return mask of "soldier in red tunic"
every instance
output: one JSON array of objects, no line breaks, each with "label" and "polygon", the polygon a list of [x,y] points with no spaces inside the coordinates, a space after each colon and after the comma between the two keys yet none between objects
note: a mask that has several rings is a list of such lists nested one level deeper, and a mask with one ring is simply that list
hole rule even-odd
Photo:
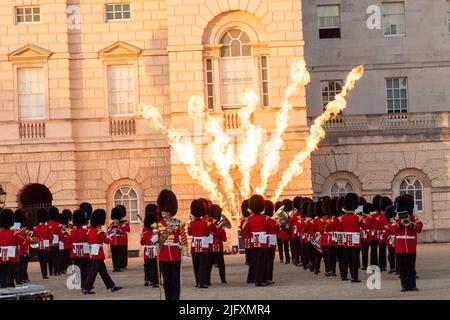
[{"label": "soldier in red tunic", "polygon": [[17,233],[10,229],[14,226],[14,214],[12,210],[8,209],[4,209],[0,211],[0,288],[15,287],[14,277],[19,258],[18,249],[19,241],[17,235]]},{"label": "soldier in red tunic", "polygon": [[120,248],[119,250],[120,254],[120,258],[119,263],[120,269],[125,270],[127,270],[128,262],[128,233],[131,231],[129,223],[127,219],[127,208],[123,205],[117,205],[117,207],[121,209],[122,213],[119,222],[123,236],[118,239],[118,244]]},{"label": "soldier in red tunic", "polygon": [[301,206],[301,215],[302,215],[300,227],[300,236],[301,234],[300,242],[302,249],[301,251],[303,256],[302,259],[302,264],[305,271],[311,264],[312,266],[311,259],[312,253],[310,249],[310,238],[308,229],[311,219],[308,215],[308,210],[309,204],[313,201],[308,198],[303,198]]},{"label": "soldier in red tunic", "polygon": [[394,247],[398,259],[401,284],[402,288],[402,292],[419,290],[416,285],[416,271],[415,266],[418,234],[422,231],[423,225],[419,219],[413,215],[414,203],[413,198],[407,195],[404,195],[399,198],[396,204],[397,218],[392,223],[389,228],[389,230],[395,237]]},{"label": "soldier in red tunic", "polygon": [[390,274],[395,273],[398,266],[396,265],[395,246],[394,248],[395,240],[395,234],[389,231],[389,229],[392,223],[395,223],[395,219],[396,215],[395,208],[392,204],[391,206],[388,206],[385,210],[386,218],[389,222],[390,223],[385,226],[387,236],[388,256],[388,260],[390,269],[389,272]]},{"label": "soldier in red tunic", "polygon": [[221,223],[222,219],[222,209],[220,206],[213,204],[210,208],[211,217],[214,219],[213,247],[212,249],[214,260],[217,264],[219,271],[220,278],[222,283],[226,283],[226,273],[224,257],[224,248],[223,244],[227,241],[226,231]]},{"label": "soldier in red tunic", "polygon": [[325,267],[325,272],[326,270],[325,276],[332,276],[331,265],[331,255],[330,250],[332,251],[335,249],[332,245],[332,234],[333,230],[331,204],[331,200],[329,197],[325,197],[322,201],[323,223],[321,238],[321,246],[323,254],[323,258]]},{"label": "soldier in red tunic", "polygon": [[30,245],[34,243],[33,239],[31,237],[29,232],[26,227],[27,212],[22,209],[17,209],[14,214],[15,224],[17,224],[17,228],[14,230],[16,231],[19,243],[18,248],[19,260],[15,276],[16,284],[21,284],[28,283],[29,279],[27,270],[28,266],[30,250]]},{"label": "soldier in red tunic", "polygon": [[113,272],[119,272],[123,271],[124,266],[123,259],[123,248],[124,238],[126,235],[126,231],[123,225],[120,221],[123,215],[123,209],[119,207],[116,207],[111,210],[111,224],[107,229],[107,233],[111,239],[110,245],[111,255],[113,267]]},{"label": "soldier in red tunic", "polygon": [[72,248],[71,253],[71,258],[74,264],[79,268],[80,272],[80,277],[81,289],[85,288],[86,281],[90,260],[90,247],[87,235],[87,227],[86,229],[87,221],[86,216],[84,212],[80,210],[75,210],[73,213],[73,228],[69,232],[69,240],[71,244]]},{"label": "soldier in red tunic", "polygon": [[253,195],[249,200],[249,208],[253,214],[248,219],[248,226],[247,233],[251,236],[254,249],[254,257],[253,261],[255,273],[255,286],[266,286],[267,279],[265,279],[266,275],[265,269],[267,264],[266,262],[267,254],[266,256],[267,240],[267,227],[266,222],[267,218],[264,214],[265,205],[265,201],[263,197],[259,195]]},{"label": "soldier in red tunic", "polygon": [[157,206],[147,205],[146,210],[146,214],[144,220],[144,226],[143,231],[141,237],[141,244],[144,250],[144,286],[151,286],[154,288],[159,288],[159,279],[157,262],[158,248],[158,229],[154,229],[153,226],[157,221],[158,212],[157,211]]},{"label": "soldier in red tunic", "polygon": [[51,207],[49,210],[49,219],[48,224],[50,231],[52,235],[51,244],[49,263],[50,275],[57,276],[61,274],[60,265],[60,242],[63,238],[63,234],[60,227],[59,218],[59,210],[55,207]]},{"label": "soldier in red tunic", "polygon": [[87,235],[90,246],[90,264],[85,287],[83,291],[84,294],[96,294],[92,290],[98,272],[99,273],[107,289],[111,290],[111,292],[121,291],[122,287],[116,286],[108,273],[106,266],[104,262],[105,258],[103,244],[110,244],[110,239],[102,229],[106,220],[106,212],[102,209],[98,209],[93,212],[91,219],[91,225],[88,231]]},{"label": "soldier in red tunic", "polygon": [[189,255],[188,250],[187,235],[185,229],[185,223],[175,218],[178,210],[178,204],[176,196],[172,191],[166,189],[161,191],[157,199],[157,203],[162,215],[162,219],[153,226],[159,230],[159,253],[158,257],[160,270],[163,277],[164,290],[166,300],[179,300],[181,289],[180,279],[181,273],[181,261],[187,261]]},{"label": "soldier in red tunic", "polygon": [[387,230],[386,226],[390,224],[385,214],[386,208],[392,205],[392,200],[388,197],[382,197],[380,201],[379,210],[380,208],[380,214],[378,215],[379,229],[380,227],[379,238],[379,262],[378,264],[382,272],[383,271],[387,271]]},{"label": "soldier in red tunic", "polygon": [[363,211],[360,215],[362,222],[362,250],[361,248],[362,256],[362,270],[366,270],[368,266],[369,258],[369,250],[372,237],[372,231],[371,233],[372,228],[371,226],[372,222],[372,218],[370,214],[373,210],[373,203],[367,203],[363,205]]},{"label": "soldier in red tunic", "polygon": [[49,220],[47,209],[42,208],[37,211],[37,220],[39,224],[34,228],[34,236],[38,238],[38,258],[40,265],[41,272],[43,279],[48,279],[49,264],[50,250],[51,246],[52,234],[48,225],[48,218]]},{"label": "soldier in red tunic", "polygon": [[292,203],[294,211],[292,215],[288,220],[288,226],[291,231],[291,248],[293,264],[297,267],[300,263],[301,254],[299,234],[300,230],[298,228],[298,222],[301,216],[300,210],[300,206],[302,197],[295,197]]},{"label": "soldier in red tunic", "polygon": [[380,201],[383,197],[379,195],[375,195],[372,201],[373,209],[374,211],[370,212],[371,218],[371,234],[370,257],[370,264],[379,266],[378,256],[379,244],[380,233],[381,229],[379,221],[379,216],[381,215],[380,210]]},{"label": "soldier in red tunic", "polygon": [[266,259],[267,263],[266,268],[266,274],[265,278],[267,278],[266,285],[274,284],[273,277],[273,269],[275,256],[276,246],[276,235],[278,232],[279,228],[276,221],[272,217],[274,213],[274,204],[269,200],[265,200],[265,214],[268,218],[266,222],[267,236],[267,255]]}]

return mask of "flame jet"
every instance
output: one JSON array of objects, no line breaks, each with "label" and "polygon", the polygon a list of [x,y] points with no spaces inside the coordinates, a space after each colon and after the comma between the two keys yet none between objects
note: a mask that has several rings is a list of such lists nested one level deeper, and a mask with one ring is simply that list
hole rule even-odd
[{"label": "flame jet", "polygon": [[289,112],[292,108],[292,105],[289,100],[293,95],[297,93],[300,88],[306,86],[310,81],[310,77],[309,73],[306,69],[306,65],[303,58],[296,58],[291,67],[290,75],[292,83],[286,88],[281,108],[276,119],[276,128],[270,140],[264,145],[264,156],[263,167],[261,168],[260,175],[261,179],[260,184],[256,191],[259,195],[264,195],[267,188],[269,178],[274,172],[280,161],[280,151],[283,145],[283,140],[282,136],[288,126]]},{"label": "flame jet", "polygon": [[274,202],[278,200],[284,190],[291,181],[294,176],[300,175],[303,171],[304,167],[303,165],[306,160],[317,148],[319,143],[325,136],[325,132],[323,128],[324,124],[341,113],[347,107],[347,102],[345,98],[350,90],[354,88],[355,84],[362,76],[364,72],[364,68],[362,65],[353,69],[347,77],[345,84],[340,94],[336,95],[334,100],[329,102],[326,107],[324,113],[315,119],[313,124],[310,129],[310,134],[306,140],[306,147],[295,156],[294,160],[290,162],[289,166],[285,171],[271,200]]}]

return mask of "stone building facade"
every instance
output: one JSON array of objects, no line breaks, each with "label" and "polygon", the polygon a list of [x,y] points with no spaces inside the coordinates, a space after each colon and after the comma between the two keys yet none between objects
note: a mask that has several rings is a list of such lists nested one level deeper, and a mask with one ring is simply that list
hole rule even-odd
[{"label": "stone building facade", "polygon": [[[233,91],[244,85],[252,86],[262,97],[253,120],[270,131],[285,88],[289,82],[289,68],[294,58],[303,56],[303,39],[300,1],[294,0],[122,0],[12,0],[0,2],[0,159],[0,181],[7,193],[7,208],[25,207],[30,209],[51,204],[63,208],[75,209],[81,202],[88,201],[96,208],[105,208],[108,212],[117,202],[128,206],[132,230],[129,250],[139,250],[140,227],[137,215],[143,216],[145,205],[155,201],[160,189],[170,188],[176,192],[180,202],[180,218],[187,220],[190,201],[194,198],[208,195],[189,176],[170,149],[164,136],[137,115],[137,106],[141,101],[159,107],[166,123],[188,131],[201,150],[210,138],[188,117],[186,105],[190,95],[199,94],[204,96],[212,114],[223,117],[226,127],[232,135],[238,127],[234,121],[239,106]],[[304,91],[292,101],[294,106],[280,165],[281,170],[303,144],[308,131]],[[310,195],[312,191],[309,161],[304,174],[290,185],[285,195]],[[233,229],[229,234],[229,246],[236,244],[236,233]],[[273,192],[278,176],[270,180],[269,193]],[[233,172],[236,182],[240,176]],[[226,51],[227,44],[232,52]]]},{"label": "stone building facade", "polygon": [[313,186],[315,195],[341,194],[351,190],[361,193],[370,200],[376,193],[393,197],[406,192],[415,195],[420,215],[426,223],[422,241],[450,241],[450,86],[450,61],[448,55],[450,48],[449,1],[385,1],[317,0],[303,2],[303,26],[305,42],[305,58],[311,70],[312,81],[307,90],[308,117],[313,118],[321,113],[323,104],[339,91],[346,74],[354,65],[365,64],[366,73],[350,96],[348,107],[341,116],[327,126],[327,137],[312,158]]}]

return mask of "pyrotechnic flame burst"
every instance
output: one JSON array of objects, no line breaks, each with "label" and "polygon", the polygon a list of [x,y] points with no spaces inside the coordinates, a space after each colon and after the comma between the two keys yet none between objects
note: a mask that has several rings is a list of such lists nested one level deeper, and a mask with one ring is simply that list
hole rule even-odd
[{"label": "pyrotechnic flame burst", "polygon": [[[244,106],[238,113],[241,123],[241,128],[244,132],[244,141],[239,145],[237,157],[235,156],[233,146],[223,127],[223,122],[221,118],[210,116],[206,110],[202,97],[198,96],[191,97],[188,104],[188,113],[192,119],[202,121],[205,129],[213,138],[209,146],[213,160],[225,192],[230,203],[232,217],[238,215],[234,185],[230,172],[236,164],[242,176],[240,190],[241,194],[244,199],[248,198],[251,192],[251,175],[257,161],[258,153],[262,140],[262,128],[252,123],[251,117],[259,103],[259,97],[254,90],[249,88],[240,94],[240,100]],[[294,176],[300,175],[303,171],[304,163],[317,148],[321,140],[325,137],[324,124],[341,113],[346,108],[347,102],[345,98],[350,90],[354,88],[356,82],[362,77],[364,70],[363,66],[359,66],[351,71],[340,94],[336,95],[335,99],[328,103],[323,114],[315,119],[310,129],[310,134],[306,140],[306,147],[297,154],[285,171],[271,200],[277,201]],[[201,160],[197,161],[194,145],[183,139],[174,129],[163,124],[161,115],[155,107],[142,103],[139,107],[140,114],[167,135],[169,144],[173,149],[180,160],[186,167],[190,176],[209,192],[211,201],[222,207],[225,215],[229,216],[225,200],[216,183],[205,168]],[[276,119],[276,126],[275,131],[270,140],[264,146],[264,161],[260,172],[261,182],[256,192],[263,195],[266,191],[269,177],[273,174],[280,160],[280,151],[283,145],[283,134],[288,126],[289,112],[292,108],[290,98],[311,80],[303,59],[296,59],[291,68],[291,77],[292,83],[286,88],[282,105]]]}]

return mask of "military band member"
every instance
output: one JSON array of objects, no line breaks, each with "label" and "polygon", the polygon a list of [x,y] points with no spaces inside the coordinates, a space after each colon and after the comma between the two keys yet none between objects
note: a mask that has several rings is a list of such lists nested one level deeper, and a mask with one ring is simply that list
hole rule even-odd
[{"label": "military band member", "polygon": [[375,195],[372,201],[373,209],[374,211],[370,212],[371,218],[371,235],[370,258],[370,263],[373,267],[373,265],[379,266],[379,253],[378,255],[379,247],[379,241],[381,229],[380,222],[380,214],[381,216],[380,207],[380,201],[383,197],[379,195]]},{"label": "military band member", "polygon": [[315,234],[314,227],[315,223],[314,218],[314,208],[315,204],[313,201],[309,201],[307,207],[307,214],[308,218],[306,222],[304,232],[306,232],[307,236],[307,243],[309,255],[309,259],[308,266],[307,266],[311,272],[315,271],[316,250],[313,245],[315,238]]},{"label": "military band member", "polygon": [[91,221],[91,225],[87,233],[88,241],[90,245],[90,262],[89,269],[83,294],[88,295],[96,293],[92,289],[96,279],[97,273],[99,273],[107,289],[111,290],[111,292],[121,291],[122,287],[116,286],[108,273],[106,266],[104,262],[105,258],[103,244],[110,244],[110,239],[102,229],[106,221],[106,212],[102,209],[97,209],[92,214]]},{"label": "military band member", "polygon": [[175,218],[178,210],[178,202],[176,196],[172,191],[166,189],[161,191],[157,199],[157,203],[162,215],[162,219],[153,226],[159,230],[159,246],[160,250],[158,255],[160,270],[163,277],[163,284],[166,300],[179,300],[181,286],[180,282],[181,268],[181,260],[186,261],[189,255],[188,250],[187,236],[185,229],[185,223]]},{"label": "military band member", "polygon": [[157,218],[158,214],[156,208],[157,207],[147,205],[146,210],[146,214],[144,220],[144,226],[140,242],[144,249],[144,286],[150,286],[153,288],[159,288],[159,275],[157,262],[158,248],[158,238],[159,230],[153,227],[158,220]]},{"label": "military band member", "polygon": [[49,263],[50,275],[57,276],[61,274],[60,265],[60,242],[63,238],[63,234],[61,228],[60,229],[59,216],[60,216],[58,208],[52,206],[49,210],[49,218],[48,225],[52,235],[50,254]]},{"label": "military band member", "polygon": [[266,261],[267,263],[265,271],[266,271],[266,285],[274,284],[273,277],[273,271],[275,255],[276,247],[276,236],[279,228],[276,221],[272,217],[274,213],[274,204],[269,200],[265,200],[265,208],[264,213],[268,218],[266,222],[267,242],[267,254]]},{"label": "military band member", "polygon": [[250,237],[246,234],[243,232],[244,228],[247,224],[249,215],[251,214],[248,212],[249,207],[248,206],[248,199],[247,199],[242,202],[241,207],[241,216],[239,228],[239,235],[241,236],[243,244],[245,255],[245,261],[246,265],[250,265],[250,254],[251,244]]},{"label": "military band member", "polygon": [[[291,234],[289,228],[286,221],[279,224],[279,226],[278,243],[278,247],[280,260],[283,264],[283,255],[285,259],[285,264],[290,264],[291,259],[290,246]],[[275,206],[275,211],[278,211],[279,208],[284,205],[282,202],[277,202]],[[282,209],[286,212],[287,208]]]},{"label": "military band member", "polygon": [[47,209],[42,208],[37,211],[37,217],[38,225],[34,229],[34,235],[38,240],[38,258],[41,272],[43,279],[48,279],[49,264],[50,252],[51,248],[52,234],[48,225],[48,221],[49,219]]},{"label": "military band member", "polygon": [[301,257],[300,236],[299,221],[301,217],[300,207],[301,205],[302,197],[295,197],[293,201],[292,200],[293,208],[296,211],[292,215],[288,220],[288,227],[290,228],[291,232],[292,255],[293,265],[297,266],[301,265]]},{"label": "military band member", "polygon": [[226,273],[224,257],[224,248],[223,244],[227,241],[226,231],[221,223],[222,219],[222,209],[220,206],[213,204],[210,208],[211,217],[214,219],[214,226],[215,224],[213,235],[213,247],[212,249],[214,260],[217,264],[221,281],[221,283],[227,283],[226,278]]},{"label": "military band member", "polygon": [[308,214],[308,210],[309,204],[313,201],[308,198],[303,198],[301,206],[301,215],[302,215],[300,227],[300,232],[301,236],[300,241],[302,248],[301,252],[303,256],[302,261],[303,269],[306,270],[312,264],[311,261],[312,253],[310,249],[310,235],[308,230],[311,219]]},{"label": "military band member", "polygon": [[395,243],[394,241],[395,252],[398,258],[401,284],[402,288],[402,292],[419,290],[416,285],[416,271],[415,267],[417,240],[418,234],[422,231],[423,225],[421,221],[413,214],[414,204],[414,200],[410,197],[405,195],[399,198],[397,202],[397,217],[392,223],[389,228],[390,232],[395,235]]},{"label": "military band member", "polygon": [[14,277],[19,259],[18,249],[19,241],[17,233],[11,229],[14,225],[14,214],[12,210],[8,209],[2,209],[0,212],[0,288],[15,287]]},{"label": "military band member", "polygon": [[26,223],[27,219],[27,212],[22,209],[17,209],[14,214],[15,224],[17,224],[17,228],[15,228],[18,238],[19,243],[18,246],[18,251],[19,259],[15,276],[16,284],[24,284],[29,282],[28,271],[27,273],[30,251],[30,245],[34,243],[33,239],[31,237],[30,233],[27,229]]},{"label": "military band member", "polygon": [[110,245],[111,255],[113,267],[113,272],[122,272],[124,267],[123,248],[124,239],[126,232],[121,222],[120,221],[123,215],[123,209],[119,207],[116,207],[111,210],[111,223],[107,230],[107,232],[111,239]]},{"label": "military band member", "polygon": [[80,272],[80,277],[81,289],[84,290],[86,286],[86,281],[89,269],[90,257],[90,247],[87,232],[86,226],[88,222],[86,216],[83,211],[78,209],[73,212],[73,228],[69,232],[69,240],[72,246],[71,254],[71,258],[74,264],[79,268]]},{"label": "military band member", "polygon": [[331,263],[332,261],[332,256],[335,255],[334,248],[332,241],[332,234],[334,230],[333,225],[333,217],[331,207],[331,199],[327,197],[323,199],[322,204],[323,218],[323,224],[321,240],[321,247],[323,252],[323,256],[325,267],[325,272],[326,270],[325,276],[331,276],[333,275]]},{"label": "military band member", "polygon": [[385,209],[386,219],[390,222],[385,227],[387,235],[388,256],[389,268],[389,272],[390,274],[395,273],[398,266],[396,266],[396,260],[394,244],[395,242],[395,234],[389,231],[389,229],[392,223],[395,223],[395,219],[396,215],[395,208],[392,204],[391,206],[389,206]]},{"label": "military band member", "polygon": [[120,269],[127,270],[128,262],[128,233],[130,232],[130,228],[129,223],[127,219],[127,208],[123,205],[118,205],[116,206],[122,210],[122,214],[119,222],[123,235],[123,236],[118,239],[120,256]]},{"label": "military band member", "polygon": [[359,215],[362,222],[362,250],[361,248],[362,256],[362,270],[366,270],[368,266],[369,258],[369,249],[371,244],[372,234],[372,221],[371,212],[373,212],[373,203],[367,203],[363,205],[363,212]]},{"label": "military band member", "polygon": [[71,244],[69,240],[69,233],[70,229],[68,220],[65,214],[59,214],[59,220],[60,228],[62,233],[62,237],[59,243],[59,256],[58,267],[61,274],[66,274],[68,266],[71,264],[70,254],[71,250]]},{"label": "military band member", "polygon": [[378,265],[382,271],[387,271],[387,230],[386,226],[390,224],[386,217],[385,212],[386,208],[392,205],[392,200],[388,197],[382,197],[380,201],[380,205],[379,207],[380,211],[380,215],[378,216],[379,222],[380,231],[379,238],[379,261]]}]

